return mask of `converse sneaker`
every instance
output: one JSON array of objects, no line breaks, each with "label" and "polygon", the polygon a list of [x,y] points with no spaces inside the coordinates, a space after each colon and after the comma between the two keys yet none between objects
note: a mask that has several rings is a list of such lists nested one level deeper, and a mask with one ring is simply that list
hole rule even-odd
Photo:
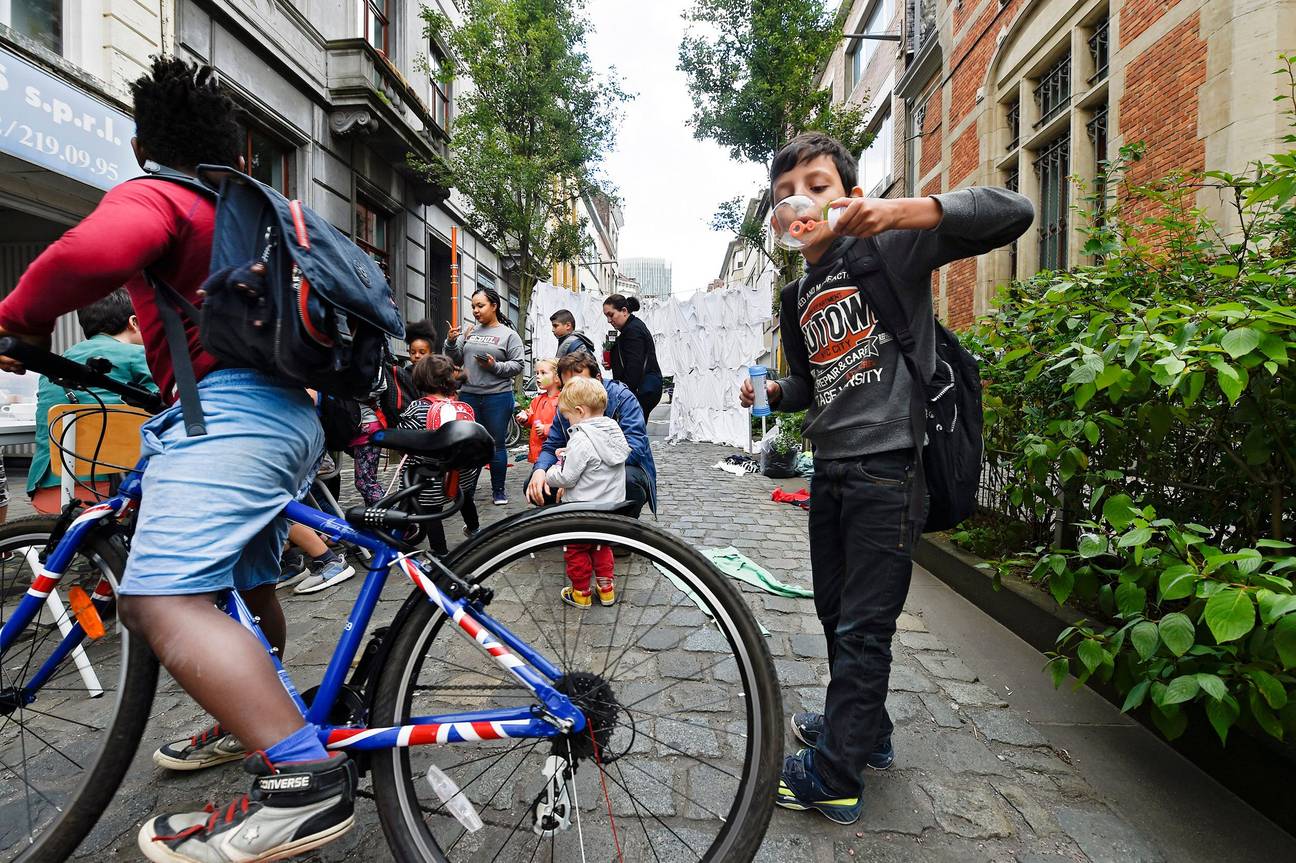
[{"label": "converse sneaker", "polygon": [[272,765],[260,750],[245,758],[243,768],[255,777],[251,792],[220,810],[209,804],[204,811],[154,817],[144,824],[138,836],[138,846],[146,858],[157,863],[225,863],[279,860],[317,848],[343,836],[354,824],[354,799],[357,776],[355,764],[339,752],[325,760]]},{"label": "converse sneaker", "polygon": [[317,566],[294,588],[294,594],[308,594],[320,591],[340,583],[354,576],[356,571],[344,557],[338,556],[333,560]]},{"label": "converse sneaker", "polygon": [[242,743],[231,733],[227,732],[218,724],[197,735],[163,745],[153,753],[153,760],[158,766],[175,771],[196,771],[243,758],[247,753]]}]

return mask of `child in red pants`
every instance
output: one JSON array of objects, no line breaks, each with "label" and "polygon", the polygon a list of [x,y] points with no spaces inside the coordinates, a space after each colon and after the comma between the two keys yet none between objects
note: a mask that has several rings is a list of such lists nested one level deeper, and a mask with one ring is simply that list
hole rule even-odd
[{"label": "child in red pants", "polygon": [[[569,502],[618,502],[626,499],[626,465],[630,450],[624,435],[616,421],[604,416],[608,397],[601,382],[576,376],[565,385],[558,401],[558,409],[570,424],[569,442],[559,462],[547,470],[547,481],[550,486],[563,490],[563,500]],[[607,545],[573,544],[566,547],[564,556],[570,585],[562,590],[562,600],[568,604],[584,610],[592,605],[591,577],[593,577],[602,606],[611,606],[615,601],[613,553]]]}]

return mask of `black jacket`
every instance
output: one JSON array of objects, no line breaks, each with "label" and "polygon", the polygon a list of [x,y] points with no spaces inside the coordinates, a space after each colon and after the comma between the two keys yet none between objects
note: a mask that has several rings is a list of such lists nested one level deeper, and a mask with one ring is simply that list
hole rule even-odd
[{"label": "black jacket", "polygon": [[645,323],[632,314],[621,330],[611,352],[611,365],[614,379],[620,382],[637,395],[643,390],[645,377],[655,374],[656,386],[661,387],[661,371],[656,357],[654,340]]}]

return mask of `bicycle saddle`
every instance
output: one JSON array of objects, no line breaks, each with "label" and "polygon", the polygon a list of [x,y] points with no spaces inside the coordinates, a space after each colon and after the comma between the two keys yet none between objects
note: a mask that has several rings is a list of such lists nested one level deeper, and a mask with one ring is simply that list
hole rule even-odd
[{"label": "bicycle saddle", "polygon": [[495,450],[495,442],[489,432],[481,425],[471,421],[459,420],[446,423],[436,430],[383,429],[373,434],[371,442],[381,447],[432,461],[434,467],[446,470],[465,469],[480,467],[489,462]]}]

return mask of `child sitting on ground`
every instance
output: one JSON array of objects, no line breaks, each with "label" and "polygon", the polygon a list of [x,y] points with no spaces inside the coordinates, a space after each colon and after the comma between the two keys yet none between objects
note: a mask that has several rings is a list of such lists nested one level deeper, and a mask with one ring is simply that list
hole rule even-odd
[{"label": "child sitting on ground", "polygon": [[532,465],[536,462],[556,414],[560,388],[557,372],[557,359],[544,359],[536,363],[537,383],[542,392],[531,401],[529,407],[519,412],[516,419],[530,430],[528,460]]},{"label": "child sitting on ground", "polygon": [[[567,502],[621,502],[626,497],[626,463],[630,450],[624,434],[616,421],[603,415],[607,405],[607,394],[601,382],[579,377],[568,380],[559,397],[558,409],[570,425],[569,442],[559,462],[547,470],[547,481],[550,486],[564,490],[562,499]],[[582,609],[592,606],[590,582],[593,575],[601,605],[609,606],[615,603],[613,551],[609,545],[567,544],[564,553],[567,575],[571,583],[560,592],[565,603]]]},{"label": "child sitting on ground", "polygon": [[[409,405],[400,417],[399,427],[403,429],[438,429],[445,423],[458,420],[476,421],[472,407],[456,399],[458,388],[454,365],[448,357],[440,354],[429,354],[413,367],[412,380],[421,397]],[[460,471],[459,483],[465,503],[460,511],[465,523],[464,536],[471,536],[479,527],[478,515],[473,499],[480,468]],[[419,508],[426,512],[443,508],[453,502],[446,494],[443,482],[438,482],[419,496]],[[427,525],[429,545],[434,554],[443,555],[449,553],[442,521],[434,521]]]}]

